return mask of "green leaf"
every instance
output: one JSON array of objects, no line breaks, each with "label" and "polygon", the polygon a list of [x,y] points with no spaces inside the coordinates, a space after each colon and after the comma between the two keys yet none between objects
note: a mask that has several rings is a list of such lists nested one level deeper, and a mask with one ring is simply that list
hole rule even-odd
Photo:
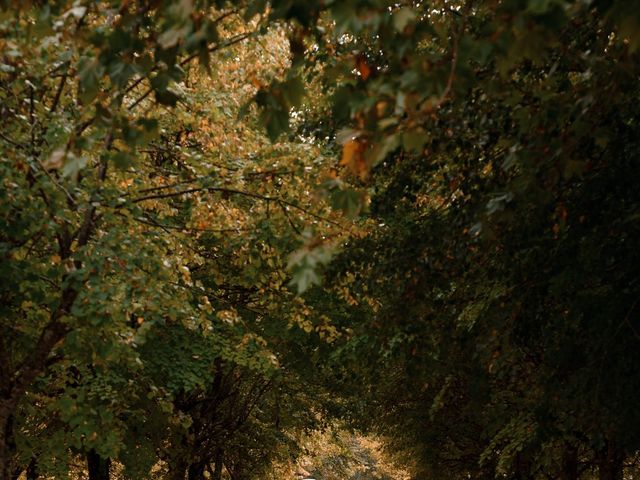
[{"label": "green leaf", "polygon": [[350,188],[345,189],[335,188],[329,191],[332,209],[343,211],[348,218],[356,218],[362,209],[364,199],[362,194],[354,189]]},{"label": "green leaf", "polygon": [[163,90],[155,90],[155,97],[157,102],[163,105],[166,105],[171,107],[175,107],[177,103],[180,99],[179,95],[168,89]]},{"label": "green leaf", "polygon": [[181,26],[175,26],[168,29],[158,36],[158,44],[164,49],[168,49],[177,45],[179,41],[183,39],[190,29],[190,25],[186,24]]},{"label": "green leaf", "polygon": [[66,160],[61,172],[63,177],[71,178],[76,180],[80,171],[86,166],[87,162],[87,158],[83,156],[77,156],[71,152],[67,152],[66,156]]},{"label": "green leaf", "polygon": [[287,110],[292,107],[296,107],[300,106],[304,97],[305,93],[305,86],[302,80],[298,75],[294,77],[289,79],[282,84],[282,89],[285,101],[286,106],[288,107]]},{"label": "green leaf", "polygon": [[403,7],[394,13],[392,19],[394,28],[399,32],[403,32],[408,24],[418,18],[414,10],[408,7]]},{"label": "green leaf", "polygon": [[126,170],[135,164],[133,157],[129,154],[124,152],[116,152],[112,157],[113,162],[116,167],[120,170]]},{"label": "green leaf", "polygon": [[371,151],[372,166],[376,166],[386,158],[388,154],[397,148],[400,144],[400,137],[394,134],[384,138],[381,142],[376,143],[373,147]]},{"label": "green leaf", "polygon": [[316,285],[320,284],[320,278],[316,273],[314,268],[307,266],[308,267],[298,268],[293,271],[292,278],[289,283],[289,285],[295,288],[298,294],[301,294],[308,290],[312,285]]},{"label": "green leaf", "polygon": [[402,146],[405,151],[412,151],[418,153],[422,152],[424,145],[427,143],[428,139],[426,132],[419,130],[410,130],[402,134]]},{"label": "green leaf", "polygon": [[125,86],[131,77],[135,72],[132,66],[125,62],[114,62],[109,66],[108,73],[110,78],[113,83],[120,87]]},{"label": "green leaf", "polygon": [[86,104],[90,103],[95,99],[99,92],[101,79],[104,73],[104,67],[95,59],[87,57],[83,57],[79,63],[79,81],[80,89],[79,96],[82,102]]}]

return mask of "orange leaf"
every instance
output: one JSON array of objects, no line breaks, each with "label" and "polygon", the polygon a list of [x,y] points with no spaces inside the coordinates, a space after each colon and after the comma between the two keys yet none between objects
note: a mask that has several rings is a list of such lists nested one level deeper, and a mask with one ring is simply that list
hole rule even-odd
[{"label": "orange leaf", "polygon": [[354,174],[363,179],[368,175],[368,167],[365,160],[364,153],[366,146],[366,142],[356,139],[351,139],[343,145],[342,159],[341,159],[340,164],[345,166]]},{"label": "orange leaf", "polygon": [[260,89],[263,87],[262,83],[259,81],[255,74],[251,74],[250,77],[251,82],[253,86],[259,90]]},{"label": "orange leaf", "polygon": [[362,78],[362,79],[366,81],[370,76],[371,74],[371,69],[368,65],[364,56],[362,55],[361,55],[357,57],[356,62],[356,67]]}]

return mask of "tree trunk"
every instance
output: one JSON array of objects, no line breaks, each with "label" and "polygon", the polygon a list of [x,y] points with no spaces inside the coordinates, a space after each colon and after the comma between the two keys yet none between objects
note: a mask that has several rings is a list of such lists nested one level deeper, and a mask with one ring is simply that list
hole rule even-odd
[{"label": "tree trunk", "polygon": [[37,461],[34,457],[29,464],[26,471],[26,480],[38,480],[39,476],[37,465]]},{"label": "tree trunk", "polygon": [[170,471],[170,480],[184,480],[186,471],[188,466],[186,461],[182,458],[178,458],[171,464]]},{"label": "tree trunk", "polygon": [[[13,416],[26,390],[38,376],[45,371],[50,353],[58,343],[68,333],[69,329],[61,320],[70,309],[77,296],[77,290],[69,288],[63,292],[60,304],[51,316],[51,320],[43,329],[32,353],[17,370],[5,371],[1,377],[2,381],[0,385],[0,480],[11,480],[13,456],[15,450],[13,430]],[[0,357],[7,357],[6,352],[0,351]]]},{"label": "tree trunk", "polygon": [[26,469],[20,467],[15,469],[11,480],[18,480],[22,477],[23,473],[26,480],[39,480],[39,474],[37,468],[37,462],[35,458],[32,458]]},{"label": "tree trunk", "polygon": [[518,480],[528,480],[531,475],[531,463],[527,457],[524,453],[521,452],[516,455],[515,462],[515,473],[514,478]]},{"label": "tree trunk", "polygon": [[560,473],[560,480],[578,480],[579,476],[578,471],[578,453],[576,448],[572,446],[567,446],[563,454],[562,463],[562,469]]},{"label": "tree trunk", "polygon": [[212,480],[220,480],[222,479],[223,457],[223,453],[222,449],[218,448],[216,451],[215,456],[215,468],[213,473]]},{"label": "tree trunk", "polygon": [[599,480],[623,480],[623,456],[613,441],[610,440],[600,453],[599,464]]},{"label": "tree trunk", "polygon": [[6,399],[0,400],[0,480],[10,480],[12,475],[13,452],[14,448],[13,427],[13,406],[11,401]]},{"label": "tree trunk", "polygon": [[111,463],[109,458],[102,458],[96,451],[92,449],[87,455],[87,461],[89,477],[89,480],[110,480],[110,463]]},{"label": "tree trunk", "polygon": [[187,476],[188,480],[204,480],[204,474],[206,466],[206,462],[203,461],[196,463],[190,465],[187,471]]}]

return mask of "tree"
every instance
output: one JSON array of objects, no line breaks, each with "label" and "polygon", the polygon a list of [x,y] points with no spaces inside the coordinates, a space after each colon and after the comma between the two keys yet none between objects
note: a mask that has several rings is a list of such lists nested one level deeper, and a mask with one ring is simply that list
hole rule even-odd
[{"label": "tree", "polygon": [[340,81],[334,95],[336,122],[351,126],[336,136],[343,144],[342,164],[373,192],[371,214],[378,227],[362,240],[354,240],[336,265],[337,286],[346,285],[360,306],[353,312],[354,339],[344,346],[342,361],[357,361],[356,397],[366,395],[377,416],[366,410],[364,423],[388,434],[395,449],[408,449],[418,461],[417,475],[427,478],[443,470],[460,477],[580,477],[597,463],[600,478],[622,478],[623,459],[638,451],[633,429],[638,419],[629,408],[638,398],[638,379],[630,366],[637,362],[636,284],[637,256],[625,243],[637,233],[635,188],[628,181],[637,171],[635,106],[628,100],[637,94],[637,17],[624,15],[629,3],[515,2],[445,2],[427,5],[409,4],[386,10],[379,5],[351,4],[333,12],[337,30],[331,79]]},{"label": "tree", "polygon": [[[312,326],[302,301],[283,308],[276,303],[293,296],[286,290],[285,256],[297,243],[305,220],[312,217],[321,229],[339,222],[325,218],[327,209],[302,193],[312,173],[307,170],[310,146],[272,145],[258,132],[257,112],[251,112],[244,122],[230,128],[240,108],[263,83],[282,80],[287,50],[281,31],[264,29],[270,19],[255,18],[266,6],[168,2],[58,4],[21,6],[3,17],[2,30],[8,40],[2,59],[3,175],[1,236],[3,252],[2,274],[16,281],[2,285],[1,395],[0,402],[0,478],[11,478],[35,461],[42,474],[64,475],[69,467],[68,456],[86,456],[91,478],[108,478],[110,459],[119,460],[131,476],[144,477],[158,460],[157,451],[168,439],[178,441],[199,418],[192,408],[180,408],[181,399],[215,390],[219,363],[232,378],[242,369],[256,380],[237,381],[231,390],[242,396],[278,372],[278,342],[286,349],[286,322]],[[163,332],[205,350],[208,361],[177,355],[181,368],[163,377]],[[241,42],[259,35],[282,48],[269,55],[238,50]],[[230,436],[241,424],[252,419],[250,412],[234,413],[235,404],[228,404],[226,413],[234,425],[223,425],[224,435]],[[191,66],[197,62],[203,69],[232,68],[217,84]],[[289,109],[301,96],[279,96]],[[212,66],[209,57],[223,53],[227,56]],[[258,400],[248,397],[245,410]],[[269,414],[272,403],[260,407]]]},{"label": "tree", "polygon": [[[0,236],[2,284],[0,362],[0,480],[20,473],[64,475],[74,457],[85,459],[91,478],[109,477],[111,463],[123,466],[128,476],[147,477],[153,468],[175,478],[231,475],[237,479],[259,474],[273,457],[295,455],[294,434],[317,425],[317,412],[326,410],[387,435],[389,447],[412,457],[416,476],[428,478],[441,471],[463,478],[622,477],[625,460],[638,456],[637,275],[638,196],[633,184],[638,164],[638,2],[536,0],[403,2],[373,1],[178,2],[162,1],[22,4],[0,17],[3,47],[0,69],[2,173]],[[345,217],[363,216],[347,229]]]}]

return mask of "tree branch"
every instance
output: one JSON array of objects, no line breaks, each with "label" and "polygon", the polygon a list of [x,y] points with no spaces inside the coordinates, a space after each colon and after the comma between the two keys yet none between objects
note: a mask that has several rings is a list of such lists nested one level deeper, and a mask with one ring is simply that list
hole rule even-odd
[{"label": "tree branch", "polygon": [[[309,210],[294,203],[278,197],[274,197],[233,189],[222,187],[198,187],[179,191],[157,194],[153,194],[137,198],[131,200],[131,203],[138,203],[148,200],[161,199],[181,196],[199,192],[218,192],[236,195],[240,195],[269,202],[275,202],[298,210],[312,217],[339,227],[344,230],[344,226],[337,222],[310,211]],[[115,207],[122,208],[127,204],[122,204]]]},{"label": "tree branch", "polygon": [[472,0],[470,0],[465,4],[464,13],[455,12],[457,16],[462,17],[461,24],[458,30],[453,32],[453,41],[451,59],[449,72],[445,88],[440,97],[435,100],[429,100],[425,102],[423,109],[427,114],[439,108],[450,99],[452,89],[455,77],[455,73],[457,66],[459,54],[459,48],[460,40],[466,28],[467,19],[472,6]]},{"label": "tree branch", "polygon": [[49,112],[50,115],[54,113],[57,109],[66,81],[68,77],[68,70],[61,76],[56,93]]},{"label": "tree branch", "polygon": [[[214,52],[241,42],[258,32],[256,31],[252,31],[241,34],[239,34],[222,43],[216,44],[208,48],[208,53],[210,54]],[[153,88],[149,88],[127,108],[131,110],[135,109],[139,104],[153,92]],[[194,53],[182,60],[179,65],[184,66],[190,62],[198,56],[198,53]],[[139,79],[138,83],[139,83],[144,79]]]}]

